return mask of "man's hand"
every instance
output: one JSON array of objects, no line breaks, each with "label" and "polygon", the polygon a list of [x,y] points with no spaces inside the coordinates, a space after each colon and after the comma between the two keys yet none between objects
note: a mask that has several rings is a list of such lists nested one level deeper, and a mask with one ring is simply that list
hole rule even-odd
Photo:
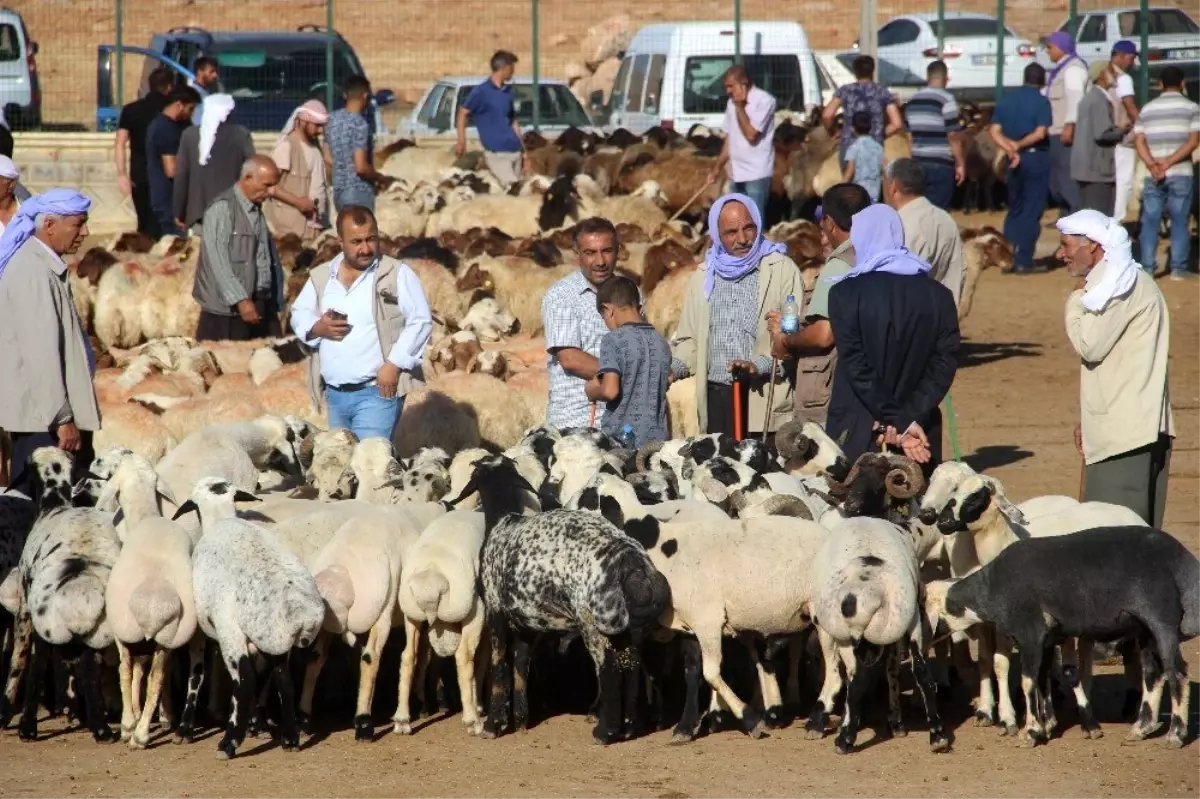
[{"label": "man's hand", "polygon": [[1083,437],[1081,424],[1077,424],[1074,428],[1073,435],[1075,444],[1078,454],[1082,456],[1084,454],[1083,445]]},{"label": "man's hand", "polygon": [[767,323],[767,327],[769,334],[773,337],[780,335],[781,331],[781,315],[779,311],[775,310],[771,310],[766,314],[765,319]]},{"label": "man's hand", "polygon": [[128,195],[132,193],[132,180],[126,175],[120,175],[118,178],[119,187],[122,193]]},{"label": "man's hand", "polygon": [[174,221],[178,228],[186,233],[188,229],[188,225],[180,218],[176,218]]},{"label": "man's hand", "polygon": [[247,298],[237,303],[236,308],[241,319],[248,325],[258,325],[262,320],[252,299]]},{"label": "man's hand", "polygon": [[82,446],[81,433],[73,421],[69,421],[57,427],[58,448],[68,452],[78,452]]},{"label": "man's hand", "polygon": [[453,149],[456,156],[460,157],[464,155],[467,149],[467,144],[464,138],[456,141]]},{"label": "man's hand", "polygon": [[733,360],[728,363],[727,368],[728,372],[737,376],[737,372],[741,372],[744,376],[753,377],[758,376],[758,370],[755,364],[751,361],[739,360]]},{"label": "man's hand", "polygon": [[527,175],[532,173],[532,162],[528,152],[524,151],[522,154],[522,173]]},{"label": "man's hand", "polygon": [[724,166],[719,160],[718,163],[713,166],[709,173],[708,178],[709,183],[720,181],[723,181],[725,177]]},{"label": "man's hand", "polygon": [[1074,124],[1066,124],[1060,135],[1060,140],[1063,145],[1070,146],[1073,144],[1073,140],[1075,128]]},{"label": "man's hand", "polygon": [[907,457],[918,463],[928,463],[931,458],[931,452],[927,435],[920,425],[914,422],[899,438],[899,443]]},{"label": "man's hand", "polygon": [[314,215],[317,211],[316,203],[311,198],[305,197],[298,197],[299,202],[296,207],[300,212],[306,216]]},{"label": "man's hand", "polygon": [[310,337],[317,337],[339,342],[348,335],[352,328],[347,320],[334,318],[331,311],[326,311],[313,326],[310,331]]},{"label": "man's hand", "polygon": [[966,177],[965,170],[965,164],[960,162],[955,165],[954,173],[955,175],[955,181],[956,185],[962,185],[965,181]]},{"label": "man's hand", "polygon": [[401,372],[400,368],[386,360],[378,371],[376,380],[379,393],[381,397],[389,399],[395,397]]},{"label": "man's hand", "polygon": [[1020,165],[1021,161],[1019,151],[1013,150],[1008,153],[1009,159],[1009,169],[1016,169]]}]

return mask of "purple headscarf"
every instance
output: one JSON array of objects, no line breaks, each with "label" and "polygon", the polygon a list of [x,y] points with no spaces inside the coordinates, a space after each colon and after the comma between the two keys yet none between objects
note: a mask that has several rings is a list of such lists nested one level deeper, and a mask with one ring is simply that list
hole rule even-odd
[{"label": "purple headscarf", "polygon": [[1047,78],[1045,91],[1048,95],[1049,88],[1058,74],[1073,60],[1083,60],[1077,55],[1075,42],[1072,36],[1064,31],[1055,31],[1043,39],[1047,45],[1054,45],[1066,54],[1052,69]]},{"label": "purple headscarf", "polygon": [[904,245],[904,233],[901,218],[895,210],[884,204],[874,204],[853,215],[850,236],[856,255],[856,266],[843,276],[826,279],[831,283],[873,272],[882,272],[911,276],[926,274],[931,270],[930,264],[909,251]]},{"label": "purple headscarf", "polygon": [[[714,289],[716,275],[727,281],[737,281],[758,267],[759,262],[770,253],[787,253],[787,245],[764,239],[761,216],[756,204],[747,195],[731,193],[718,198],[710,209],[708,216],[708,229],[711,241],[711,245],[706,256],[707,272],[704,284],[705,297],[710,297]],[[719,215],[728,202],[738,202],[748,210],[758,230],[757,238],[752,249],[744,256],[740,258],[728,252],[720,240]]]}]

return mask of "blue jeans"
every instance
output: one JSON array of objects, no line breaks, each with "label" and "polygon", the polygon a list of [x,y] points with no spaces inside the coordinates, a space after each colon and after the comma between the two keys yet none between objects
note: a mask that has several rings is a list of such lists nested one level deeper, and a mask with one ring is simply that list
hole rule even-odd
[{"label": "blue jeans", "polygon": [[747,196],[754,201],[765,224],[766,209],[772,178],[766,177],[757,180],[737,182],[733,182],[733,191]]},{"label": "blue jeans", "polygon": [[333,198],[335,212],[339,212],[344,207],[351,205],[362,206],[374,211],[375,205],[375,192],[369,187],[359,187],[344,189],[334,189]]},{"label": "blue jeans", "polygon": [[1182,176],[1168,176],[1164,182],[1158,183],[1150,178],[1145,178],[1142,198],[1141,229],[1139,238],[1142,268],[1152,273],[1156,270],[1158,236],[1164,207],[1169,220],[1170,230],[1170,243],[1169,264],[1172,272],[1183,273],[1187,271],[1190,245],[1188,219],[1193,197],[1193,175]]},{"label": "blue jeans", "polygon": [[1046,208],[1050,183],[1050,154],[1045,151],[1027,151],[1020,154],[1020,163],[1016,169],[1009,169],[1007,177],[1008,209],[1003,228],[1004,237],[1012,242],[1015,248],[1014,269],[1032,268],[1035,251],[1041,228],[1041,217]]},{"label": "blue jeans", "polygon": [[325,393],[330,429],[343,428],[351,430],[360,440],[372,437],[383,437],[390,441],[404,404],[404,398],[396,397],[388,399],[380,396],[377,386],[372,385],[356,391],[342,392],[327,388]]},{"label": "blue jeans", "polygon": [[944,210],[948,210],[952,200],[956,184],[953,165],[944,161],[926,160],[918,160],[925,174],[925,196],[930,203]]}]

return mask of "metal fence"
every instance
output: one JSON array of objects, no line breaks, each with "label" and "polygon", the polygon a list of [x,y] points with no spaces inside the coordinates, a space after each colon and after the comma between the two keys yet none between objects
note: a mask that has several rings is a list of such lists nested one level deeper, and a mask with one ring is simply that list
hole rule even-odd
[{"label": "metal fence", "polygon": [[[1019,83],[1022,68],[1034,58],[1041,37],[1061,27],[1073,30],[1092,10],[1113,5],[1110,0],[868,0],[853,4],[833,0],[696,0],[688,3],[617,0],[603,5],[569,0],[141,0],[12,0],[0,13],[0,100],[12,126],[89,131],[113,124],[115,109],[144,93],[149,72],[164,54],[186,75],[198,55],[216,55],[222,84],[244,106],[261,111],[261,130],[280,123],[279,114],[311,96],[339,102],[338,84],[351,72],[365,71],[376,90],[391,89],[397,101],[382,109],[385,131],[395,133],[412,128],[413,108],[433,82],[450,76],[481,77],[493,50],[508,49],[519,55],[518,76],[540,83],[561,79],[584,105],[611,108],[615,81],[623,113],[657,114],[668,97],[682,97],[679,113],[723,105],[718,81],[723,68],[737,59],[786,103],[812,97],[814,79],[825,94],[846,77],[863,29],[861,49],[877,53],[880,82],[897,87],[920,85],[926,64],[939,55],[950,65],[951,89],[987,101]],[[654,57],[621,59],[633,33],[648,25],[689,20],[721,22],[683,76],[664,75],[664,63]],[[788,53],[770,42],[784,27],[779,22],[800,23],[817,58],[814,73],[774,57]],[[542,86],[522,91],[524,122],[545,124],[568,104],[564,89]],[[1155,13],[1119,15],[1120,36],[1137,40],[1174,29],[1172,21]],[[1093,45],[1111,42],[1110,31],[1085,23],[1079,34],[1081,54],[1091,60]],[[1162,14],[1195,6],[1194,0],[1165,0]],[[437,107],[430,107],[423,121],[441,123]]]}]

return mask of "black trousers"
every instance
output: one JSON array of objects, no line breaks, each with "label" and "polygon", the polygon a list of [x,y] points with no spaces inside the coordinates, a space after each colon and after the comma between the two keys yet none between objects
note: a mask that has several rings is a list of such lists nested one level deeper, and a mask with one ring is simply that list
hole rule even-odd
[{"label": "black trousers", "polygon": [[201,311],[195,339],[202,341],[216,341],[221,340],[244,341],[260,338],[281,336],[281,326],[273,298],[262,295],[257,295],[253,298],[261,320],[257,325],[248,325],[234,310],[232,315],[222,315]]},{"label": "black trousers", "polygon": [[132,186],[132,199],[137,219],[137,230],[155,239],[159,237],[158,233],[159,225],[150,200],[150,188],[147,182],[134,182]]},{"label": "black trousers", "polygon": [[[723,433],[732,437],[735,433],[734,416],[734,385],[709,382],[707,386],[707,433]],[[741,394],[741,428],[744,435],[748,435],[748,414],[749,394],[747,385],[743,382],[740,386]]]},{"label": "black trousers", "polygon": [[[56,447],[58,443],[57,434],[49,432],[31,433],[21,433],[11,432],[12,447],[10,477],[10,485],[17,485],[25,468],[29,467],[29,462],[34,451],[43,447]],[[72,485],[85,477],[95,457],[93,446],[93,433],[89,431],[80,431],[81,439],[81,449],[73,454]]]}]

